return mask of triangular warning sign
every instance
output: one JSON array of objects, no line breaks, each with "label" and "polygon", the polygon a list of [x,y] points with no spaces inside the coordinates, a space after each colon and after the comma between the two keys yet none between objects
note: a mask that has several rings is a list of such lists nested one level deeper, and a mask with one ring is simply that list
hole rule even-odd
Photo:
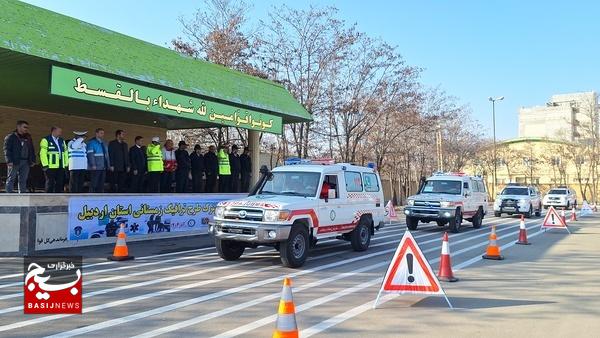
[{"label": "triangular warning sign", "polygon": [[392,201],[390,200],[386,206],[386,209],[387,215],[390,220],[394,219],[396,220],[398,219],[397,214],[393,205]]},{"label": "triangular warning sign", "polygon": [[584,216],[589,215],[593,213],[592,209],[587,201],[584,201],[580,212],[580,216]]},{"label": "triangular warning sign", "polygon": [[392,259],[386,273],[374,306],[375,308],[382,292],[388,293],[413,294],[442,295],[446,297],[439,281],[411,233],[407,230],[404,234]]},{"label": "triangular warning sign", "polygon": [[559,215],[557,211],[551,206],[548,210],[541,227],[542,229],[547,228],[563,228],[568,230],[567,225],[563,218]]}]

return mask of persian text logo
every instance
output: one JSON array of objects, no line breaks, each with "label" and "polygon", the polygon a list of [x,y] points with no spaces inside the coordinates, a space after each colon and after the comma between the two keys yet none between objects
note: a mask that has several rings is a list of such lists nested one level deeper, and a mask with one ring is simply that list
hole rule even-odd
[{"label": "persian text logo", "polygon": [[82,313],[82,256],[52,257],[38,257],[28,256],[24,258],[24,314],[56,314],[63,313],[78,314]]}]

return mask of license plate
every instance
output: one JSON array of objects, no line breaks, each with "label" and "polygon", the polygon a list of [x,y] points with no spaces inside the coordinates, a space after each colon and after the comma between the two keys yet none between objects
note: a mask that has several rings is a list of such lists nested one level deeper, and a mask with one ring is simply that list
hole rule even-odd
[{"label": "license plate", "polygon": [[511,211],[515,210],[515,208],[513,207],[504,207],[504,210]]}]

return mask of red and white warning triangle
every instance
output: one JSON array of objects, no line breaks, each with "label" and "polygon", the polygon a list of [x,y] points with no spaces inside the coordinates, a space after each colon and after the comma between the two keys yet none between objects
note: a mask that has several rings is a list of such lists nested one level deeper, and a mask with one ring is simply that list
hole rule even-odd
[{"label": "red and white warning triangle", "polygon": [[439,281],[411,233],[407,230],[404,234],[392,259],[384,278],[376,300],[373,307],[376,307],[382,292],[388,293],[407,294],[443,295],[446,299],[451,308],[452,307],[445,294]]},{"label": "red and white warning triangle", "polygon": [[567,227],[567,225],[564,220],[552,206],[548,209],[548,210],[541,227],[542,229],[551,228],[563,228],[570,232]]}]

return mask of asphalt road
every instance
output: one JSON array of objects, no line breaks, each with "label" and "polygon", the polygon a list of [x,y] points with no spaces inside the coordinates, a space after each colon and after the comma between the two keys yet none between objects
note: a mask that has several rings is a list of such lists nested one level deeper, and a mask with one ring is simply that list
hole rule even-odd
[{"label": "asphalt road", "polygon": [[[115,337],[270,337],[273,331],[283,278],[292,277],[296,315],[301,337],[487,337],[528,336],[533,337],[598,336],[600,331],[600,270],[598,266],[600,255],[598,216],[592,215],[570,223],[571,236],[562,230],[540,231],[541,218],[526,219],[531,246],[513,245],[518,236],[519,219],[515,217],[486,218],[482,229],[474,229],[465,221],[461,233],[449,235],[453,266],[459,282],[442,284],[455,309],[450,310],[441,296],[385,296],[377,310],[371,308],[387,266],[405,229],[404,224],[395,224],[378,231],[366,253],[353,252],[348,242],[331,239],[319,243],[301,269],[282,268],[276,251],[263,248],[248,250],[238,262],[224,262],[216,255],[214,248],[195,248],[187,242],[184,250],[144,256],[143,248],[129,247],[136,260],[116,263],[102,259],[111,250],[105,247],[95,257],[84,259],[83,315],[24,315],[22,308],[22,260],[15,258],[0,258],[0,337],[68,337],[72,336]],[[420,225],[413,235],[436,273],[440,255],[442,234],[446,229],[432,223]],[[480,258],[487,245],[491,224],[496,226],[505,261],[484,261]]]}]

